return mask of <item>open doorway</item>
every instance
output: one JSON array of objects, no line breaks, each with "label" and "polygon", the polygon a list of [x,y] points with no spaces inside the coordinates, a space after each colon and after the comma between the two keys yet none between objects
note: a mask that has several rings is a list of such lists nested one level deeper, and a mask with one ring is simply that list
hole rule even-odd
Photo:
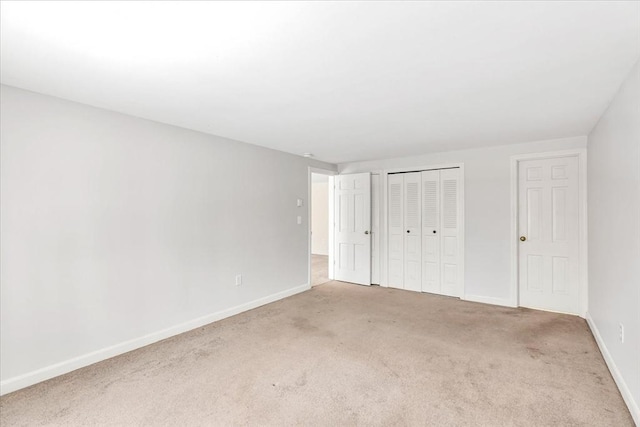
[{"label": "open doorway", "polygon": [[330,281],[329,272],[330,232],[330,205],[329,176],[312,172],[311,177],[311,219],[310,223],[311,233],[311,287],[316,286]]}]

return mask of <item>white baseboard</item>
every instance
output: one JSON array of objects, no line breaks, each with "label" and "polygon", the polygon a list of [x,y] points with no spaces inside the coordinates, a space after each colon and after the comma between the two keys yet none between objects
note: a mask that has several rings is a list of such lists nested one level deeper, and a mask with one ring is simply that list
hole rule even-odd
[{"label": "white baseboard", "polygon": [[608,350],[599,332],[595,323],[588,312],[586,314],[586,319],[598,346],[617,386],[635,422],[636,426],[640,426],[640,409],[637,401],[636,403],[623,377],[618,369],[616,364]]},{"label": "white baseboard", "polygon": [[502,306],[509,307],[514,307],[509,298],[502,298],[490,297],[474,295],[465,294],[461,299],[466,301],[482,303],[486,304]]},{"label": "white baseboard", "polygon": [[309,283],[299,286],[220,311],[203,316],[177,325],[133,339],[83,355],[8,379],[0,382],[0,396],[75,370],[148,345],[208,324],[296,294],[310,289]]}]

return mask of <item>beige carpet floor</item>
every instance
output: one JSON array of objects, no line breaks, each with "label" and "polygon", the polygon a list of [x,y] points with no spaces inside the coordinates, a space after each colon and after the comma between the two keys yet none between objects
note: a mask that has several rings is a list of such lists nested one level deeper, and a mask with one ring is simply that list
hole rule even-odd
[{"label": "beige carpet floor", "polygon": [[298,295],[198,329],[5,396],[0,399],[0,423],[3,427],[17,425],[172,425],[420,425],[445,426],[628,426],[634,425],[583,318],[523,309],[502,308],[431,295],[331,282]]},{"label": "beige carpet floor", "polygon": [[312,254],[311,265],[311,286],[316,286],[325,283],[329,281],[328,272],[328,256],[322,255]]}]

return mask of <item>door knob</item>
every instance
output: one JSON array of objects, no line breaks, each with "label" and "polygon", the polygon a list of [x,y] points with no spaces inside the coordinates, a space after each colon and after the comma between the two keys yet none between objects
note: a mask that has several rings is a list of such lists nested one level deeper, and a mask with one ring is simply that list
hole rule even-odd
[{"label": "door knob", "polygon": [[520,239],[520,241],[524,242],[525,240],[526,242],[526,237],[525,236],[521,236]]},{"label": "door knob", "polygon": [[433,230],[433,234],[436,234],[436,230]]},{"label": "door knob", "polygon": [[407,233],[410,233],[410,230],[407,230]]},{"label": "door knob", "polygon": [[369,233],[369,231],[365,231],[364,234],[368,235]]}]

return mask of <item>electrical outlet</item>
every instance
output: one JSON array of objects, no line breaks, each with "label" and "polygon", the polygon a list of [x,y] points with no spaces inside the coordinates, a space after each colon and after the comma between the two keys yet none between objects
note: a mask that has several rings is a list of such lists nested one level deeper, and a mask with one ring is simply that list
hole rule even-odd
[{"label": "electrical outlet", "polygon": [[624,325],[621,323],[619,323],[619,339],[621,343],[624,343]]},{"label": "electrical outlet", "polygon": [[242,275],[236,275],[235,280],[235,284],[236,286],[240,286],[242,283]]}]

